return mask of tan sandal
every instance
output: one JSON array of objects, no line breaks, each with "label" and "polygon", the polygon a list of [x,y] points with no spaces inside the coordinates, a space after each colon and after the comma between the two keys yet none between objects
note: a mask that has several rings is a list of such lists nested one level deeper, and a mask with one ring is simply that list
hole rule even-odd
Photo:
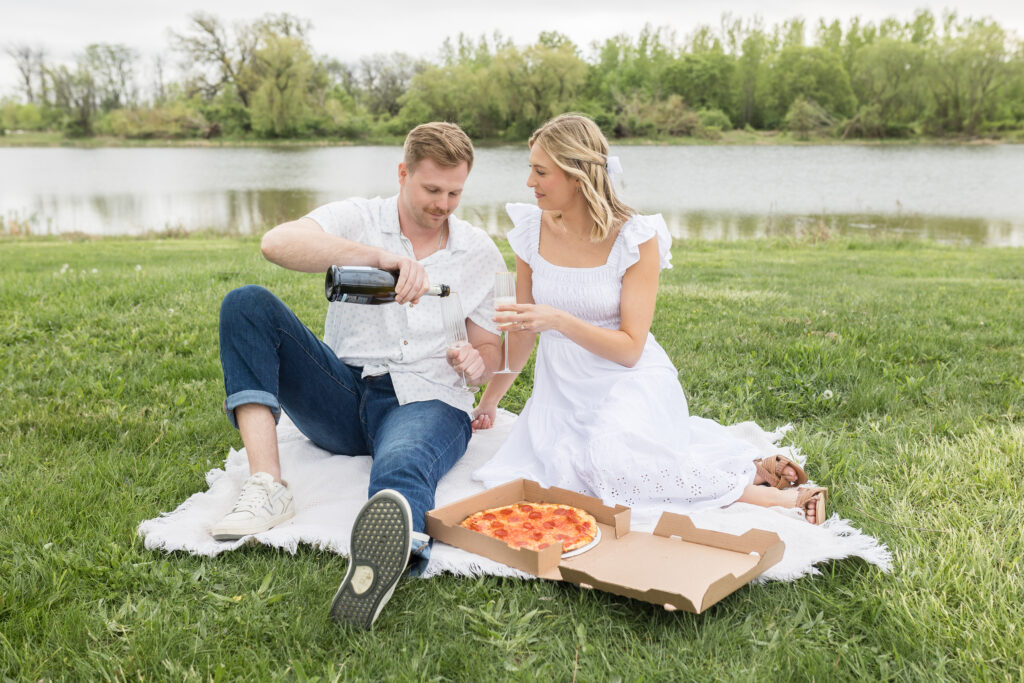
[{"label": "tan sandal", "polygon": [[[776,454],[763,459],[754,461],[757,473],[764,479],[764,485],[769,485],[781,490],[806,483],[808,478],[802,467],[795,462],[780,454]],[[784,477],[785,467],[792,467],[796,474],[796,481],[791,481]]]},{"label": "tan sandal", "polygon": [[826,511],[826,504],[828,492],[827,488],[821,487],[805,487],[798,490],[797,507],[806,513],[807,504],[813,500],[815,504],[815,525],[821,525],[825,519]]}]

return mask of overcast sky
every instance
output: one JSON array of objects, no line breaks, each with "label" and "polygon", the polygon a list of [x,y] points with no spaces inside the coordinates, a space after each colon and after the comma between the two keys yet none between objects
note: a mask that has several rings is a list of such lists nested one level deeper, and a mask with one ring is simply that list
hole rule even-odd
[{"label": "overcast sky", "polygon": [[[854,16],[875,22],[891,15],[907,21],[918,8],[929,8],[938,16],[948,7],[962,16],[989,17],[1024,37],[1024,0],[960,0],[940,3],[915,0],[791,0],[784,2],[769,0],[511,0],[502,3],[491,0],[385,0],[357,3],[322,0],[208,0],[202,3],[189,0],[0,0],[0,47],[25,43],[45,49],[50,60],[69,61],[89,43],[122,43],[138,50],[148,65],[154,55],[168,50],[168,29],[184,30],[190,14],[199,11],[211,12],[226,22],[250,20],[268,13],[287,12],[313,22],[312,43],[319,53],[348,62],[378,52],[402,51],[418,57],[435,58],[444,38],[464,33],[474,38],[498,30],[521,45],[533,42],[540,31],[555,30],[564,33],[588,53],[589,44],[623,32],[635,36],[646,23],[671,26],[681,38],[703,23],[716,26],[725,11],[745,20],[759,15],[769,26],[795,16],[803,17],[811,28],[819,18],[847,20]],[[14,94],[18,78],[11,58],[3,51],[0,55],[0,95]]]}]

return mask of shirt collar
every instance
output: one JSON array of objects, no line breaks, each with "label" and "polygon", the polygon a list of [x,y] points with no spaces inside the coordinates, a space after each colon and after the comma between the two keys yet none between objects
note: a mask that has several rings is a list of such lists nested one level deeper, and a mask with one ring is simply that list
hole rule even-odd
[{"label": "shirt collar", "polygon": [[[457,252],[464,251],[469,248],[468,235],[469,224],[454,215],[450,215],[447,220],[449,229],[446,247],[446,251]],[[398,210],[398,195],[396,194],[386,200],[380,227],[383,233],[396,235],[400,237],[401,233]]]}]

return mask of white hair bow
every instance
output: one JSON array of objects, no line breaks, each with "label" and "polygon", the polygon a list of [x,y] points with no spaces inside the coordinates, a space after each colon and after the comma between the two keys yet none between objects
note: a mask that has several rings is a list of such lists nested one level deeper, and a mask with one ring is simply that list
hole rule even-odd
[{"label": "white hair bow", "polygon": [[623,168],[619,156],[607,156],[606,165],[606,170],[613,179],[615,175],[623,173]]}]

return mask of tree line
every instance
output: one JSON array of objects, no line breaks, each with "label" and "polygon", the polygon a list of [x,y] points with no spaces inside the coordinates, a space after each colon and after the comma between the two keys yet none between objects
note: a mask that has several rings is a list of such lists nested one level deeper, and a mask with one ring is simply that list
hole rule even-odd
[{"label": "tree line", "polygon": [[[681,39],[671,27],[646,27],[637,36],[619,35],[592,44],[586,52],[560,32],[541,32],[535,43],[521,47],[502,35],[446,39],[435,60],[417,59],[404,53],[374,54],[350,64],[315,54],[309,39],[311,23],[286,13],[228,25],[212,14],[193,14],[185,30],[171,34],[169,52],[154,59],[144,88],[140,54],[123,44],[91,44],[69,65],[50,62],[44,49],[20,43],[4,46],[20,77],[20,97],[0,99],[0,130],[57,130],[71,137],[107,135],[130,139],[167,138],[281,139],[326,137],[353,140],[391,139],[426,120],[458,121],[474,139],[521,140],[549,117],[569,110],[587,113],[615,138],[695,136],[713,139],[734,128],[758,131],[790,130],[799,137],[885,138],[995,135],[1024,129],[1024,42],[994,21],[919,11],[909,20],[807,22],[798,18],[768,27],[762,21],[723,16],[719,26],[701,26]],[[176,79],[166,77],[171,63],[179,67]]]}]

